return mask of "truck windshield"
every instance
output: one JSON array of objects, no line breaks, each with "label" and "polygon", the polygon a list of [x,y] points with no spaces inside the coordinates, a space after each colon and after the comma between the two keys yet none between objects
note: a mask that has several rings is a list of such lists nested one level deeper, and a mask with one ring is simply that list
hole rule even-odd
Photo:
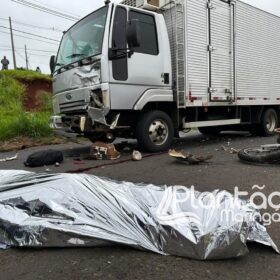
[{"label": "truck windshield", "polygon": [[101,54],[102,50],[104,32],[105,28],[108,7],[104,7],[91,14],[79,22],[70,29],[64,34],[58,54],[57,60],[56,69],[57,70],[65,65],[73,63],[85,58],[96,55]]}]

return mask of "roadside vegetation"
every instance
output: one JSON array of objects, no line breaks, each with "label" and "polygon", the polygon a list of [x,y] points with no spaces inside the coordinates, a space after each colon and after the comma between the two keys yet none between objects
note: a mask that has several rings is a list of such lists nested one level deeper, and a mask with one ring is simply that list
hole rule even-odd
[{"label": "roadside vegetation", "polygon": [[18,80],[25,79],[23,80],[42,79],[50,79],[48,76],[29,71],[14,70],[0,71],[0,141],[6,141],[18,137],[43,138],[43,137],[54,138],[53,133],[49,125],[49,119],[52,113],[51,102],[51,97],[46,93],[41,93],[43,107],[34,112],[26,112],[23,104],[25,93],[25,88]]},{"label": "roadside vegetation", "polygon": [[1,71],[0,74],[0,79],[1,77],[5,77],[14,78],[20,80],[31,81],[35,79],[38,79],[47,81],[51,81],[51,76],[39,73],[34,71],[22,70],[7,70],[5,71]]}]

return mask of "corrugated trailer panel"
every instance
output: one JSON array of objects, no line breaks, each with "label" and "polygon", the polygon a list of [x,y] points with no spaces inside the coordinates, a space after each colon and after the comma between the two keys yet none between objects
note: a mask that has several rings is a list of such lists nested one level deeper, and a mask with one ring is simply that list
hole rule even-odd
[{"label": "corrugated trailer panel", "polygon": [[211,0],[212,8],[209,9],[210,15],[209,25],[210,31],[210,38],[209,43],[212,48],[213,46],[213,51],[209,52],[211,59],[211,77],[210,88],[214,90],[211,94],[211,100],[217,99],[220,100],[225,100],[232,99],[234,94],[234,47],[234,8],[227,3],[219,0]]},{"label": "corrugated trailer panel", "polygon": [[202,98],[202,100],[207,101],[208,99],[208,49],[207,51],[208,43],[208,34],[207,11],[207,0],[186,0],[186,34],[187,56],[187,89],[191,90],[192,96],[195,97]]},{"label": "corrugated trailer panel", "polygon": [[[208,77],[209,73],[208,68],[208,35],[207,0],[186,0],[186,7],[185,11],[186,15],[186,32],[185,30],[186,38],[186,76],[187,90],[186,95],[190,90],[193,98],[194,97],[205,102],[208,102],[208,86],[209,82]],[[172,58],[173,80],[176,80],[176,57],[175,53],[176,47],[175,25],[176,19],[176,12],[174,6],[171,2],[170,5],[167,5],[164,14],[165,19],[169,36]]]},{"label": "corrugated trailer panel", "polygon": [[[234,105],[236,100],[237,105],[280,104],[280,18],[274,15],[237,0],[235,6],[235,15],[231,14],[230,7],[228,11],[225,6],[229,7],[228,1],[216,0],[185,0],[186,36],[186,96],[191,90],[191,96],[200,102],[193,102],[187,98],[187,105],[195,106],[201,106],[207,103],[215,106]],[[176,80],[176,17],[176,12],[174,8],[174,2],[170,0],[163,13],[167,27],[170,41],[172,58],[173,80]],[[209,86],[215,90],[214,97],[226,101],[227,89],[232,90],[232,96],[236,99],[231,102],[222,102],[218,103],[214,100],[210,101]],[[232,54],[235,55],[235,64],[227,54],[230,50],[230,41],[234,42],[232,34],[234,28],[235,34],[235,53],[232,49]],[[211,36],[214,51],[210,54],[208,49]],[[135,6],[136,0],[125,0],[125,4]],[[212,4],[215,9],[209,11],[208,2]],[[227,25],[232,22],[232,29]],[[213,16],[209,18],[209,13]]]},{"label": "corrugated trailer panel", "polygon": [[237,97],[246,99],[251,98],[263,99],[268,97],[272,101],[280,97],[280,18],[271,14],[265,12],[249,5],[238,1],[236,4],[236,63],[237,85]]}]

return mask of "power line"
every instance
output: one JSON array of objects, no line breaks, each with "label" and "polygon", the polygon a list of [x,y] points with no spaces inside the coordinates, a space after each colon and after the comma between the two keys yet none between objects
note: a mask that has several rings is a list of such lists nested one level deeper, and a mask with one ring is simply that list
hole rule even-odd
[{"label": "power line", "polygon": [[[44,54],[40,54],[32,53],[28,52],[29,55],[37,56],[44,57],[48,57],[48,58],[51,56]],[[19,55],[20,53],[26,51],[24,50],[18,50],[18,49],[17,47],[16,51]],[[9,49],[5,49],[8,50],[13,50],[11,48]]]},{"label": "power line", "polygon": [[[62,32],[64,31],[57,28],[53,27],[48,27],[38,26],[30,24],[25,23],[18,21],[13,20],[13,24],[20,25],[27,27],[38,29],[45,30],[53,31],[58,32]],[[9,19],[4,18],[0,18],[0,20],[7,21],[9,21]]]},{"label": "power line", "polygon": [[[28,55],[31,56],[45,57],[49,57],[47,58],[51,57],[49,55],[37,54],[32,53],[28,52]],[[20,51],[17,50],[16,51],[19,55]],[[25,52],[23,50],[20,52]]]},{"label": "power line", "polygon": [[18,4],[20,4],[36,10],[50,14],[58,17],[73,21],[78,21],[80,18],[69,15],[68,14],[59,12],[48,8],[34,3],[23,0],[10,0]]},{"label": "power line", "polygon": [[[38,39],[25,36],[16,34],[14,34],[14,36],[23,38],[37,41],[53,45],[58,46],[59,44],[46,41],[45,41]],[[10,35],[10,33],[4,31],[0,31],[0,33],[6,34]]]},{"label": "power line", "polygon": [[[41,52],[50,53],[56,52],[58,50],[52,50],[54,51],[50,50],[46,50],[32,49],[28,49],[28,50]],[[11,49],[11,47],[9,46],[1,46],[0,44],[0,47],[1,49],[6,48],[7,49]],[[25,48],[16,48],[22,50]]]},{"label": "power line", "polygon": [[[46,50],[32,49],[28,49],[28,50],[41,52],[46,53],[52,53],[57,52],[57,50],[51,51]],[[9,50],[11,50],[11,47],[3,46],[0,45],[0,49]],[[19,50],[24,50],[24,48],[16,48]]]},{"label": "power line", "polygon": [[75,17],[81,18],[81,16],[68,11],[67,12],[57,8],[57,7],[50,5],[51,4],[46,5],[47,4],[40,2],[42,1],[32,0],[34,2],[38,4],[44,5],[46,7],[48,7],[56,10],[67,14]]},{"label": "power line", "polygon": [[[51,56],[44,54],[40,54],[32,53],[28,52],[28,54],[32,56],[43,57],[48,57],[48,58]],[[18,48],[15,50],[18,55],[20,55],[23,59],[23,55],[22,57],[21,52],[24,52],[25,50],[26,49],[20,48],[20,51],[19,48]],[[12,49],[13,48],[8,48],[4,49],[0,47],[0,49],[7,50],[7,51],[11,51]]]},{"label": "power line", "polygon": [[[19,32],[25,34],[29,35],[34,36],[45,39],[57,42],[61,42],[60,41],[52,38],[46,37],[32,33],[23,31],[22,30],[18,30],[13,28],[13,31]],[[0,28],[9,29],[9,28],[4,26],[0,26]]]},{"label": "power line", "polygon": [[31,53],[29,52],[28,54],[32,56],[35,56],[46,57],[50,58],[50,56],[48,55],[37,54]]},{"label": "power line", "polygon": [[22,55],[16,50],[15,50],[18,55],[25,60],[25,57]]}]

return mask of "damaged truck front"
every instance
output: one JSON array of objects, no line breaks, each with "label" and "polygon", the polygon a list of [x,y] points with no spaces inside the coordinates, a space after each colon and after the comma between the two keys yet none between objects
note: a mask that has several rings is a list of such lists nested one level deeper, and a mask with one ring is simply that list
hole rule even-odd
[{"label": "damaged truck front", "polygon": [[54,93],[53,104],[55,116],[51,117],[51,125],[55,130],[72,133],[84,134],[90,138],[94,138],[98,139],[98,133],[103,136],[105,132],[108,132],[116,126],[119,115],[112,115],[107,123],[106,117],[110,110],[110,102],[107,65],[108,60],[102,49],[107,47],[104,43],[104,38],[108,37],[108,26],[110,17],[108,17],[109,7],[105,6],[91,14],[77,23],[64,34],[57,57],[52,57],[50,65],[53,73],[53,89]]},{"label": "damaged truck front", "polygon": [[[54,115],[51,119],[52,128],[63,133],[74,133],[83,135],[93,141],[112,141],[117,137],[135,137],[135,128],[140,112],[149,100],[155,99],[162,101],[162,97],[168,101],[173,101],[173,95],[169,79],[163,77],[162,70],[169,76],[171,72],[170,58],[170,52],[167,32],[162,15],[155,15],[151,12],[144,12],[139,9],[128,12],[128,6],[108,4],[81,20],[64,33],[57,57],[52,57],[50,64],[53,75],[54,107]],[[168,47],[159,54],[156,32],[156,21],[160,21],[163,30],[157,30],[162,33],[165,42],[161,45]],[[139,33],[140,29],[146,38],[141,39],[144,40],[143,51],[139,50]],[[161,136],[166,143],[167,139],[164,135],[166,129],[159,123],[155,129],[162,129]],[[140,19],[144,21],[142,29],[140,24]],[[168,137],[173,139],[173,134]]]}]

